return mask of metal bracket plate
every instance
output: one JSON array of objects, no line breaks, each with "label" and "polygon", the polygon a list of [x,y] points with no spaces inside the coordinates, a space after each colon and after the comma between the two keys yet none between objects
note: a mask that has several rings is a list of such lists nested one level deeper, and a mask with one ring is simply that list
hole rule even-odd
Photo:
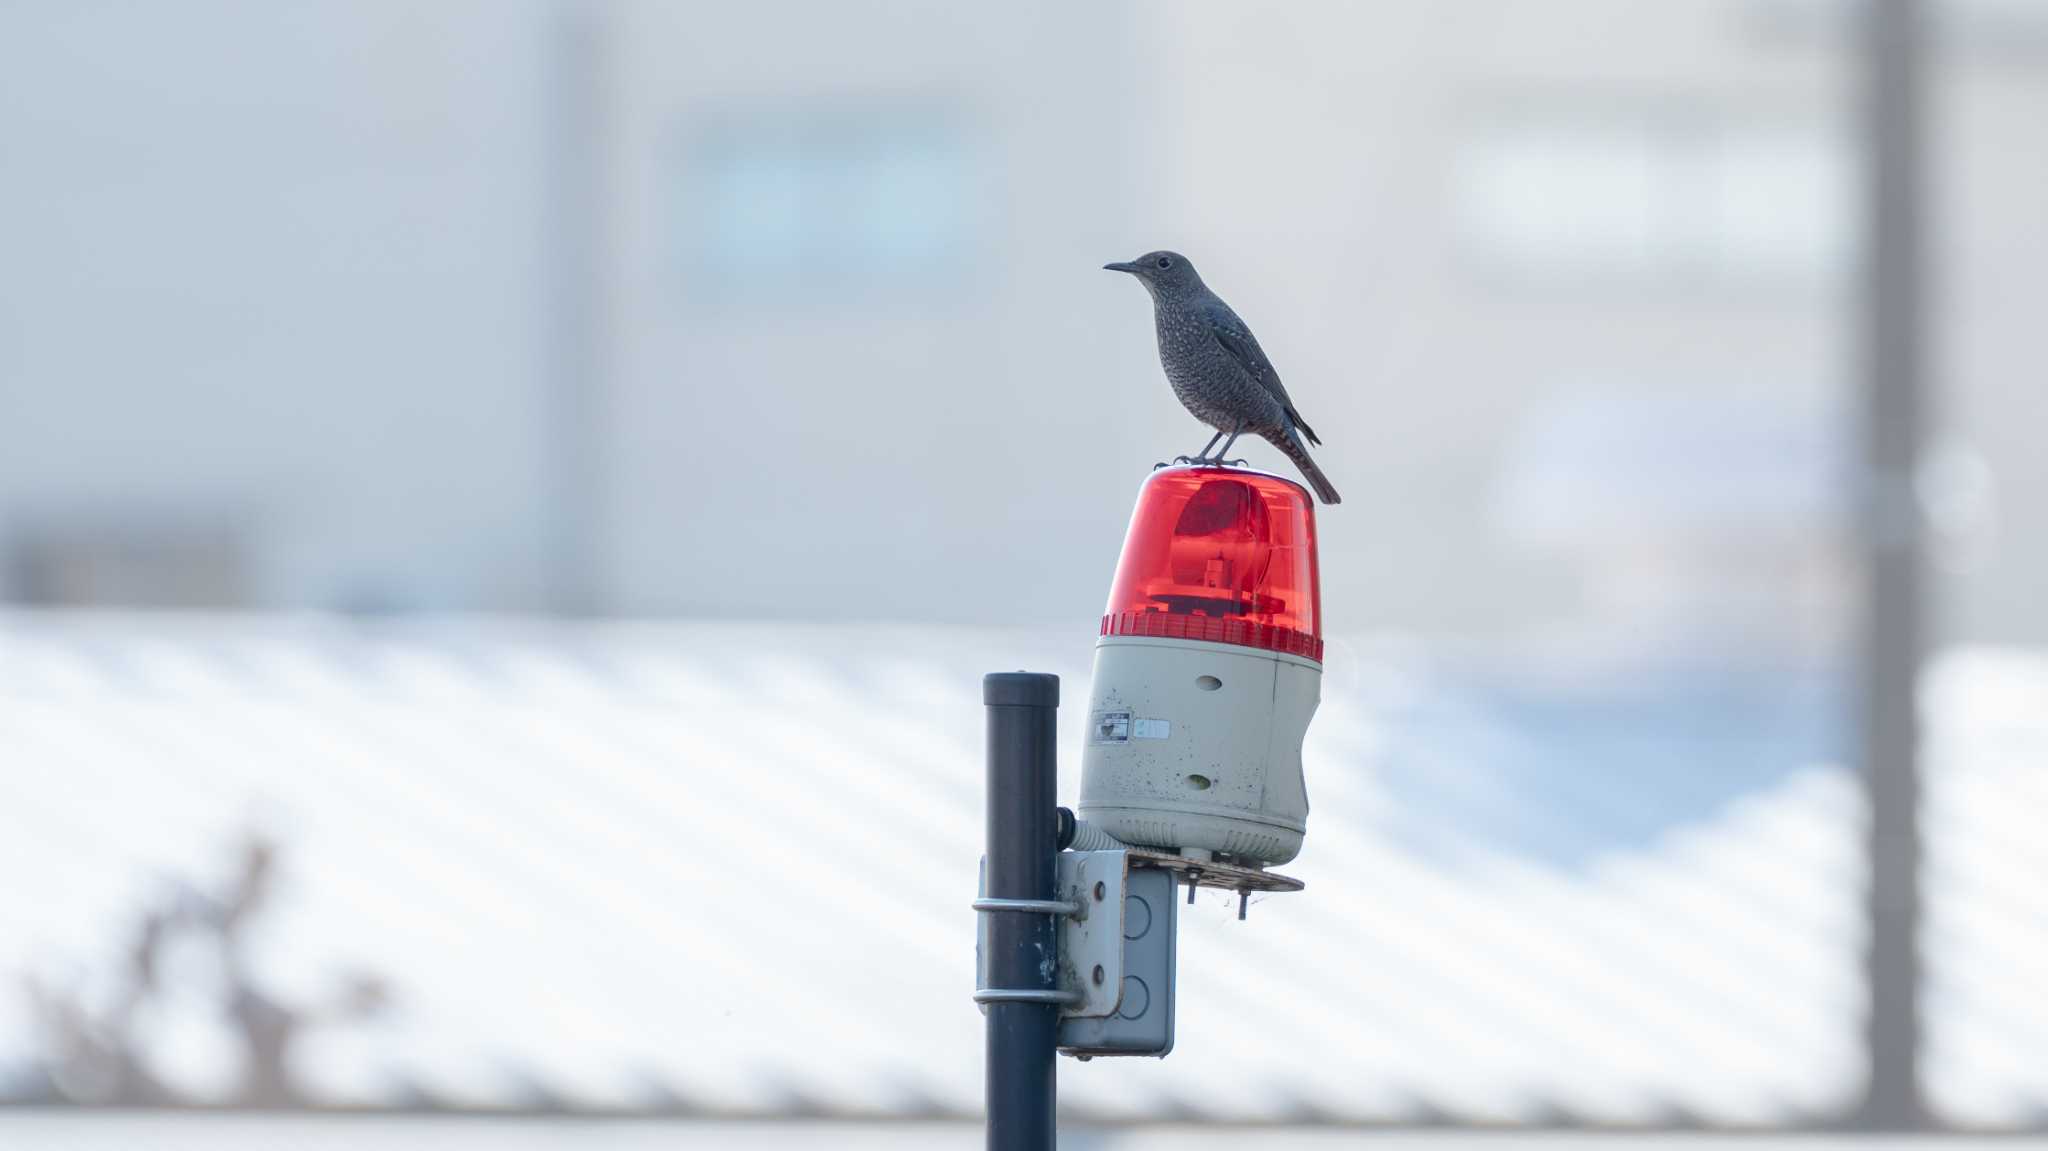
[{"label": "metal bracket plate", "polygon": [[1188,885],[1187,900],[1193,904],[1197,887],[1212,887],[1236,892],[1238,896],[1238,919],[1246,919],[1250,893],[1298,892],[1306,886],[1301,880],[1263,869],[1210,859],[1199,860],[1154,849],[1134,848],[1130,853],[1132,866],[1166,870]]},{"label": "metal bracket plate", "polygon": [[[977,935],[976,1002],[1013,1001],[1059,1002],[1063,1017],[1103,1018],[1116,1014],[1124,991],[1124,920],[1128,875],[1128,852],[1116,850],[1087,852],[1066,851],[1058,853],[1055,898],[1047,902],[977,899],[975,906],[981,917]],[[1058,942],[1056,990],[990,989],[983,964],[987,946],[987,917],[992,914],[1053,914]],[[981,892],[986,891],[985,860]]]},{"label": "metal bracket plate", "polygon": [[1124,919],[1129,853],[1114,850],[1085,852],[1064,851],[1058,854],[1057,898],[1080,905],[1081,910],[1060,923],[1058,983],[1062,990],[1079,993],[1079,1000],[1062,1008],[1062,1015],[1077,1017],[1105,1017],[1116,1013],[1124,988]]},{"label": "metal bracket plate", "polygon": [[1134,848],[1130,853],[1134,864],[1176,872],[1180,881],[1193,885],[1241,892],[1282,893],[1304,890],[1304,881],[1279,873],[1216,860],[1198,860],[1167,851],[1149,848]]}]

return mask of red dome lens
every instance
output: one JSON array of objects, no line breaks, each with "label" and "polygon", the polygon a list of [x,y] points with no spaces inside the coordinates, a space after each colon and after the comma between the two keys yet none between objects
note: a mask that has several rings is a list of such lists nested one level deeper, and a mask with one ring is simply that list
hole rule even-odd
[{"label": "red dome lens", "polygon": [[1155,471],[1141,487],[1101,627],[1102,635],[1165,637],[1237,644],[1321,659],[1320,604],[1313,503],[1305,489],[1280,477],[1228,469],[1180,468]]}]

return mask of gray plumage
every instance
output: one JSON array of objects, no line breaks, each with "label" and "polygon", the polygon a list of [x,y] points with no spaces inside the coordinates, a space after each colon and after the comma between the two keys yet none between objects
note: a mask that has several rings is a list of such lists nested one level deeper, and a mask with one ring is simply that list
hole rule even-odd
[{"label": "gray plumage", "polygon": [[[1160,363],[1176,396],[1194,416],[1218,432],[1198,456],[1180,458],[1199,463],[1220,462],[1239,434],[1255,434],[1273,444],[1299,468],[1317,494],[1327,505],[1341,502],[1338,493],[1308,454],[1307,444],[1321,445],[1318,437],[1297,411],[1277,372],[1248,327],[1225,302],[1207,288],[1191,263],[1178,253],[1157,250],[1128,263],[1107,263],[1106,269],[1131,274],[1145,286],[1153,299]],[[1227,435],[1222,449],[1212,458],[1206,453]]]}]

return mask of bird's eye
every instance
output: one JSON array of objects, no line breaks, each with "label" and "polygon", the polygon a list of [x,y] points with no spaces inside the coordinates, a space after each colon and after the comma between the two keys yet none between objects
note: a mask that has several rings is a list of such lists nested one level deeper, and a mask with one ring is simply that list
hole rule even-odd
[{"label": "bird's eye", "polygon": [[1169,257],[1161,256],[1155,262],[1157,267],[1162,269],[1169,268],[1173,262]]}]

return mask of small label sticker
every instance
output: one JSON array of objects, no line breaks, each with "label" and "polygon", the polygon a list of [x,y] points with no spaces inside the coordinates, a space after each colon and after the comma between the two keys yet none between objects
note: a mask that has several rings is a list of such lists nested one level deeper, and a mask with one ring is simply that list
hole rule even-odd
[{"label": "small label sticker", "polygon": [[1127,742],[1131,735],[1132,718],[1130,711],[1101,711],[1093,713],[1090,741],[1096,743],[1118,743]]},{"label": "small label sticker", "polygon": [[1162,718],[1139,718],[1133,723],[1131,733],[1133,738],[1162,740],[1170,738],[1171,728],[1170,721]]}]

